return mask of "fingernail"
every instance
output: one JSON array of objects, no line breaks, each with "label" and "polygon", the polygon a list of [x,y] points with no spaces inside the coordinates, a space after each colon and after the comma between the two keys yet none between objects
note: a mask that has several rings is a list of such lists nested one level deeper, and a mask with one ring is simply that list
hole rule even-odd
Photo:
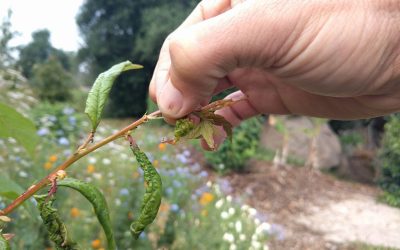
[{"label": "fingernail", "polygon": [[163,114],[171,117],[178,118],[180,114],[179,113],[182,107],[183,103],[183,97],[181,92],[174,87],[170,81],[168,81],[164,86],[157,100],[160,109]]}]

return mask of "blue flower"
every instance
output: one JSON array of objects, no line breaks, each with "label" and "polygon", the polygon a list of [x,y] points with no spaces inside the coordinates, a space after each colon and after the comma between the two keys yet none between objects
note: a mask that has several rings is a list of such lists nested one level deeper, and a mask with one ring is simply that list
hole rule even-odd
[{"label": "blue flower", "polygon": [[76,124],[76,117],[72,116],[70,116],[69,118],[68,116],[68,122],[71,124],[69,125],[75,126]]},{"label": "blue flower", "polygon": [[73,114],[75,110],[73,108],[69,107],[65,107],[63,110],[63,112],[65,115],[69,115]]},{"label": "blue flower", "polygon": [[208,173],[207,172],[203,170],[203,172],[202,170],[199,174],[199,176],[203,178],[208,177]]},{"label": "blue flower", "polygon": [[172,212],[176,212],[179,211],[179,206],[176,204],[171,204],[171,207],[170,208]]},{"label": "blue flower", "polygon": [[173,189],[170,187],[168,187],[168,189],[167,187],[165,191],[167,195],[171,195],[173,193]]},{"label": "blue flower", "polygon": [[50,132],[48,128],[41,128],[37,131],[37,135],[41,136],[45,136],[46,135],[50,133],[48,132]]},{"label": "blue flower", "polygon": [[129,195],[129,190],[126,188],[122,188],[119,193],[120,193],[120,195],[124,196],[125,195]]},{"label": "blue flower", "polygon": [[62,137],[58,139],[58,143],[61,145],[67,146],[68,144],[69,146],[69,142],[67,138],[63,137]]},{"label": "blue flower", "polygon": [[173,185],[178,188],[182,186],[181,182],[180,182],[177,180],[173,180]]}]

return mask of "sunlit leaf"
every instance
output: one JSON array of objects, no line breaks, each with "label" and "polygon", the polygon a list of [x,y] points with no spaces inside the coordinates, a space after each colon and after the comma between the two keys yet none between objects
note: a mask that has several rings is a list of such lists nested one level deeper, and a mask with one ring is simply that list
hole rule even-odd
[{"label": "sunlit leaf", "polygon": [[135,69],[141,69],[142,67],[141,65],[133,64],[129,61],[126,61],[115,65],[108,70],[100,74],[95,81],[89,93],[87,98],[85,112],[89,117],[92,123],[92,129],[94,133],[100,121],[104,107],[109,95],[111,89],[115,80],[122,72]]},{"label": "sunlit leaf", "polygon": [[78,180],[71,178],[67,178],[63,180],[60,180],[57,184],[59,186],[72,188],[82,194],[92,205],[94,209],[96,215],[99,221],[102,226],[106,236],[108,245],[107,249],[112,250],[116,250],[116,244],[112,228],[108,205],[104,196],[98,188],[88,183]]},{"label": "sunlit leaf", "polygon": [[0,103],[0,138],[6,138],[11,137],[17,140],[17,142],[21,144],[31,156],[33,156],[35,148],[39,140],[39,138],[36,133],[36,129],[34,123],[19,113],[14,109],[4,104]]}]

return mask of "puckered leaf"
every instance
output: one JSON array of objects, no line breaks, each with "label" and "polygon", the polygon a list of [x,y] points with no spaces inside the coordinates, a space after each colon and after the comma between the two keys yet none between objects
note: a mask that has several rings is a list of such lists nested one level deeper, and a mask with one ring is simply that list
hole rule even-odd
[{"label": "puckered leaf", "polygon": [[71,178],[67,178],[58,182],[58,186],[62,186],[71,188],[81,193],[92,205],[94,209],[96,215],[99,221],[102,226],[106,236],[108,248],[107,249],[113,250],[117,249],[116,244],[114,237],[108,206],[106,200],[104,196],[98,188],[88,183],[78,180]]},{"label": "puckered leaf", "polygon": [[142,67],[141,65],[133,64],[129,61],[126,61],[115,65],[108,70],[100,74],[95,81],[89,93],[87,98],[85,112],[89,117],[92,123],[92,129],[94,133],[100,121],[104,107],[109,95],[111,89],[114,82],[119,75],[123,72],[128,70],[137,69],[141,69]]},{"label": "puckered leaf", "polygon": [[26,150],[30,155],[34,155],[34,151],[39,139],[36,133],[36,129],[34,123],[22,115],[12,108],[4,104],[0,103],[0,138],[6,138],[11,137],[17,140]]},{"label": "puckered leaf", "polygon": [[72,241],[68,237],[67,229],[60,216],[57,209],[55,209],[52,205],[54,201],[54,195],[49,199],[47,195],[35,195],[34,197],[37,202],[37,206],[40,212],[40,215],[46,228],[50,239],[56,244],[56,249],[71,250],[77,250],[79,249],[76,243]]}]

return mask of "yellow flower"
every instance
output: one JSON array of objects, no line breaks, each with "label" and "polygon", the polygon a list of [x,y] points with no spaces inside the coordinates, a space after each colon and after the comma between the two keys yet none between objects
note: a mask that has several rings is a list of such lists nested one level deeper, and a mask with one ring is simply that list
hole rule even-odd
[{"label": "yellow flower", "polygon": [[95,166],[93,164],[89,164],[87,167],[87,173],[91,174],[95,172]]},{"label": "yellow flower", "polygon": [[161,151],[165,151],[166,149],[166,144],[164,143],[160,143],[158,146],[159,150]]},{"label": "yellow flower", "polygon": [[156,169],[159,165],[159,161],[158,160],[155,160],[153,161],[153,165]]},{"label": "yellow flower", "polygon": [[159,210],[162,212],[167,212],[169,209],[169,205],[166,203],[161,203]]},{"label": "yellow flower", "polygon": [[76,218],[80,216],[80,210],[78,208],[74,207],[72,209],[71,207],[70,213],[71,217]]},{"label": "yellow flower", "polygon": [[208,211],[204,209],[201,211],[201,215],[204,217],[208,216]]},{"label": "yellow flower", "polygon": [[57,155],[51,155],[48,160],[50,160],[48,161],[53,163],[56,162],[58,158]]},{"label": "yellow flower", "polygon": [[53,165],[51,162],[46,162],[43,167],[47,170],[51,169]]},{"label": "yellow flower", "polygon": [[92,248],[95,249],[100,249],[101,247],[101,241],[100,239],[96,239],[92,241],[91,244]]},{"label": "yellow flower", "polygon": [[214,196],[214,195],[208,192],[204,192],[200,198],[200,200],[199,201],[202,206],[204,206],[211,202],[212,200],[213,202]]},{"label": "yellow flower", "polygon": [[133,178],[136,179],[141,175],[137,172],[134,172],[133,174]]}]

